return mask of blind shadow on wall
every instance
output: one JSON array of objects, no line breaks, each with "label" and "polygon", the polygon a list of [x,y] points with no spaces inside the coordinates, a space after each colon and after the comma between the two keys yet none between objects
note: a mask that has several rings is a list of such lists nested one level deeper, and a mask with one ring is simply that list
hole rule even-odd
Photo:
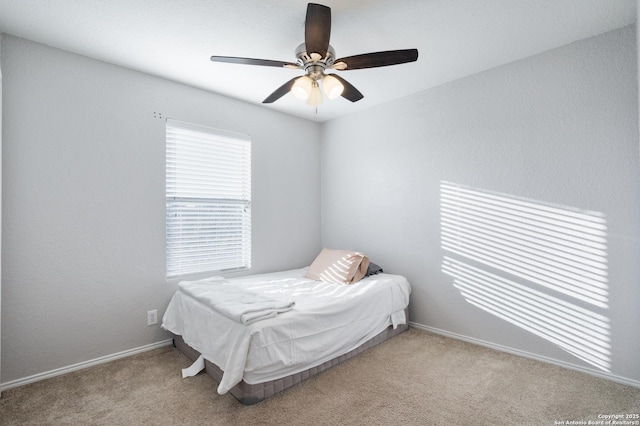
[{"label": "blind shadow on wall", "polygon": [[453,284],[468,302],[489,313],[549,341],[576,357],[604,371],[610,372],[611,364],[610,326],[608,317],[609,301],[607,265],[607,233],[606,218],[602,213],[577,209],[464,186],[443,181],[440,186],[441,246],[444,251],[441,268],[443,272],[453,278]]}]

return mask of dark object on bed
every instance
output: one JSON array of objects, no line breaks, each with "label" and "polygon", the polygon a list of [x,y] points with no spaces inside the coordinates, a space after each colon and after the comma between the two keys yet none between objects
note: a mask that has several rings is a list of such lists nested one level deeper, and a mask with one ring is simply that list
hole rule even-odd
[{"label": "dark object on bed", "polygon": [[[404,310],[407,320],[407,324],[399,325],[395,330],[392,325],[388,327],[380,333],[357,348],[349,352],[310,369],[279,379],[263,383],[255,384],[249,384],[243,381],[240,382],[229,391],[239,402],[245,405],[253,405],[302,381],[335,366],[340,364],[353,357],[407,330],[408,328],[409,316],[408,308]],[[174,345],[186,356],[193,362],[200,356],[200,353],[185,343],[181,336],[174,335]],[[205,360],[205,371],[210,376],[218,383],[222,380],[223,371],[217,365]]]},{"label": "dark object on bed", "polygon": [[383,273],[383,269],[379,266],[371,262],[370,261],[365,276],[365,277],[372,276],[370,275],[375,275],[379,273]]}]

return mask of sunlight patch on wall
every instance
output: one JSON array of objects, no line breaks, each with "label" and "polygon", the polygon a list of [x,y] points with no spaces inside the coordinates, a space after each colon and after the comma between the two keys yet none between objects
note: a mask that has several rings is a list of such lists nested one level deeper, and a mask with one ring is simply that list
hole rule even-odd
[{"label": "sunlight patch on wall", "polygon": [[441,246],[448,254],[443,257],[442,271],[454,278],[454,285],[469,303],[551,342],[580,359],[605,371],[610,369],[610,336],[609,319],[601,312],[607,309],[609,300],[607,271],[606,222],[604,215],[596,212],[585,212],[470,188],[447,182],[441,182]]},{"label": "sunlight patch on wall", "polygon": [[603,308],[608,308],[607,264],[606,253],[606,222],[602,215],[595,213],[583,213],[470,189],[443,181],[441,185],[441,216],[442,248],[456,254],[468,257],[497,269]]},{"label": "sunlight patch on wall", "polygon": [[455,278],[454,284],[469,303],[476,306],[553,343],[579,358],[606,371],[610,369],[610,353],[609,322],[606,317],[573,304],[466,264],[445,256],[442,267],[444,272]]}]

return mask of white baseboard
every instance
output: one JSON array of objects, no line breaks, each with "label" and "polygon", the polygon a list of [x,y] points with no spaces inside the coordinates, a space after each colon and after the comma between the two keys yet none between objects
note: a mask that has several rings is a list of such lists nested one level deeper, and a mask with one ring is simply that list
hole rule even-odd
[{"label": "white baseboard", "polygon": [[640,381],[619,376],[613,374],[576,365],[524,351],[470,337],[427,326],[414,322],[410,322],[410,327],[440,335],[486,347],[500,351],[558,366],[568,369],[585,373],[594,376],[606,379],[615,382],[640,388]]},{"label": "white baseboard", "polygon": [[140,347],[120,352],[68,366],[30,376],[4,383],[0,383],[0,392],[13,388],[21,386],[57,376],[86,368],[105,363],[133,355],[162,347],[167,346],[172,344],[172,338]]},{"label": "white baseboard", "polygon": [[[613,374],[591,369],[524,351],[493,343],[459,334],[427,326],[413,322],[409,322],[410,327],[486,347],[500,351],[551,364],[566,368],[634,387],[640,388],[640,381],[619,376]],[[169,345],[172,344],[172,339],[168,339],[162,341],[83,362],[4,383],[0,383],[0,392],[13,388],[97,365]]]}]

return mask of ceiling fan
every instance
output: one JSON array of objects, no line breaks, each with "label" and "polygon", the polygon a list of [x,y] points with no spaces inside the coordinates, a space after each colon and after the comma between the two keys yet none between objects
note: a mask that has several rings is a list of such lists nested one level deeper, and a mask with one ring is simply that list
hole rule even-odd
[{"label": "ceiling fan", "polygon": [[305,41],[296,48],[295,53],[297,59],[295,63],[271,60],[221,56],[211,56],[211,61],[218,62],[288,68],[293,69],[303,69],[305,74],[301,77],[296,77],[288,81],[264,99],[263,103],[272,103],[291,91],[297,97],[316,107],[322,103],[321,81],[325,93],[331,100],[340,96],[352,102],[356,102],[363,98],[362,93],[352,85],[335,73],[325,74],[325,70],[334,70],[341,71],[380,67],[401,64],[416,61],[418,57],[418,49],[408,49],[376,52],[356,55],[337,59],[334,48],[329,44],[331,29],[331,9],[324,5],[309,3],[307,7],[305,26]]}]

